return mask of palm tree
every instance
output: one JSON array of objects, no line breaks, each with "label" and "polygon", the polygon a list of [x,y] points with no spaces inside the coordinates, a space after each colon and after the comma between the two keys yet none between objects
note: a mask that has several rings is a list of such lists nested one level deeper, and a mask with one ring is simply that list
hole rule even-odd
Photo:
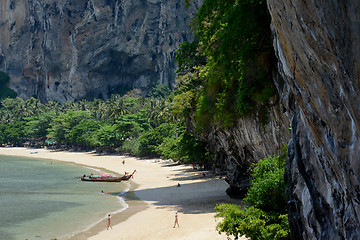
[{"label": "palm tree", "polygon": [[129,113],[129,109],[124,99],[119,99],[118,101],[114,102],[111,103],[109,110],[109,117],[111,117],[117,120],[121,115],[125,115],[125,114]]},{"label": "palm tree", "polygon": [[146,107],[147,117],[156,125],[158,125],[159,115],[159,108],[158,110],[159,101],[156,99],[151,99],[148,103],[147,101]]},{"label": "palm tree", "polygon": [[90,113],[93,118],[98,121],[106,121],[107,119],[107,115],[106,113],[108,108],[106,104],[103,100],[99,99],[94,99],[92,104],[90,107]]},{"label": "palm tree", "polygon": [[7,121],[13,121],[22,119],[24,116],[24,100],[18,97],[14,98],[16,99],[10,98],[2,99],[1,104],[2,105],[4,110],[9,112],[7,115]]},{"label": "palm tree", "polygon": [[28,117],[42,112],[42,105],[39,99],[36,99],[32,97],[24,102],[25,103],[21,105],[22,109],[22,113],[24,117]]},{"label": "palm tree", "polygon": [[61,112],[63,111],[63,107],[62,107],[61,103],[55,100],[53,100],[49,101],[45,106],[44,104],[44,112],[50,111],[54,111],[56,114],[57,115]]}]

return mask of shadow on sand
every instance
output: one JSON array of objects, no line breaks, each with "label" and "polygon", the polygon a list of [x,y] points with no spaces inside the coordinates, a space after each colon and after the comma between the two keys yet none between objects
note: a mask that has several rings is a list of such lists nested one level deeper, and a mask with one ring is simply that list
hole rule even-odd
[{"label": "shadow on sand", "polygon": [[[174,184],[170,186],[140,190],[134,190],[133,193],[141,199],[147,201],[149,201],[156,206],[160,208],[167,207],[175,207],[180,212],[187,214],[214,213],[215,206],[220,203],[229,203],[242,205],[242,201],[238,199],[232,199],[225,193],[228,186],[224,179],[209,172],[190,168],[185,168],[181,169],[174,169],[174,174],[168,177],[173,181]],[[160,163],[165,167],[178,166],[178,164],[174,165],[173,163]]]}]

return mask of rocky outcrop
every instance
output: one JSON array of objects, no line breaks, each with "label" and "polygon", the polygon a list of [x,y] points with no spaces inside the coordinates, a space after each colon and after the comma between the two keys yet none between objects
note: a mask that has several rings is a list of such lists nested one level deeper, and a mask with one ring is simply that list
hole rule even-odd
[{"label": "rocky outcrop", "polygon": [[115,92],[124,91],[134,88],[145,90],[158,83],[172,85],[174,81],[176,65],[174,55],[179,43],[192,40],[189,23],[202,1],[192,1],[190,8],[185,8],[183,0],[30,0],[26,1],[0,0],[0,70],[8,73],[11,77],[10,87],[16,91],[19,96],[26,99],[35,95],[44,102],[54,99],[61,102],[86,98],[105,98]]},{"label": "rocky outcrop", "polygon": [[360,2],[354,0],[334,1],[308,1],[294,0],[288,1],[268,0],[268,7],[272,17],[276,48],[279,61],[279,66],[288,90],[283,93],[285,105],[288,111],[293,113],[292,124],[292,136],[288,149],[287,170],[286,168],[287,195],[289,199],[289,218],[292,239],[359,239],[360,233],[360,127],[360,94],[360,63]]}]

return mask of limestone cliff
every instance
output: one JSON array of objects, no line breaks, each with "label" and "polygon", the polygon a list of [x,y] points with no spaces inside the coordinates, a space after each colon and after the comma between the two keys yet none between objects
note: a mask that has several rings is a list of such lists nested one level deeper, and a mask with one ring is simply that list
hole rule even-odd
[{"label": "limestone cliff", "polygon": [[[274,47],[278,60],[278,72],[280,76],[275,75],[274,79],[280,98],[280,105],[276,105],[270,109],[270,119],[263,133],[256,117],[239,120],[231,129],[223,130],[215,128],[200,137],[208,141],[217,161],[227,167],[227,180],[230,185],[230,193],[241,191],[247,184],[246,170],[252,162],[277,153],[279,145],[289,144],[286,171],[287,194],[289,207],[289,219],[292,239],[359,239],[360,233],[360,84],[360,2],[355,0],[335,1],[268,0],[268,6],[272,19],[272,26],[274,38]],[[289,136],[288,125],[291,119],[291,135]]]},{"label": "limestone cliff", "polygon": [[26,99],[35,95],[44,102],[54,99],[63,102],[69,100],[75,100],[85,98],[105,98],[116,91],[137,88],[145,90],[157,83],[173,85],[176,66],[174,59],[175,51],[180,43],[191,40],[190,28],[189,23],[201,1],[194,1],[190,8],[184,9],[184,1],[180,0],[29,0],[25,1],[7,0],[0,0],[0,70],[9,73],[11,77],[10,87],[16,91],[19,96]]},{"label": "limestone cliff", "polygon": [[289,146],[286,172],[287,190],[287,195],[289,199],[289,219],[293,239],[359,239],[360,233],[360,130],[360,94],[360,63],[360,2],[353,0],[304,1],[300,0],[283,1],[277,0],[268,0],[268,7],[272,17],[275,40],[275,46],[279,61],[279,68],[285,81],[285,90],[282,95],[284,105],[292,117],[292,134]]},{"label": "limestone cliff", "polygon": [[224,129],[213,127],[209,133],[199,136],[204,140],[209,143],[210,150],[213,154],[216,161],[217,169],[225,169],[226,179],[229,185],[227,191],[228,195],[235,197],[243,197],[249,186],[250,186],[248,169],[255,163],[270,156],[278,155],[282,147],[286,146],[290,138],[289,128],[290,122],[283,107],[278,103],[270,109],[268,123],[264,126],[260,125],[259,116],[255,116],[239,119],[232,128]]},{"label": "limestone cliff", "polygon": [[[253,163],[257,163],[260,160],[272,156],[278,155],[283,147],[286,147],[291,137],[289,129],[291,116],[284,106],[287,102],[286,98],[278,99],[282,92],[288,90],[281,76],[278,74],[275,68],[273,76],[275,82],[278,94],[270,100],[268,108],[268,119],[265,125],[261,124],[259,113],[255,113],[236,121],[233,125],[226,128],[216,126],[212,126],[209,130],[197,135],[200,139],[208,143],[209,150],[214,156],[215,163],[215,168],[218,173],[225,174],[229,187],[226,192],[233,197],[243,197],[250,185],[249,176],[249,169]],[[188,127],[192,133],[197,134],[194,124],[195,120],[188,120]]]}]

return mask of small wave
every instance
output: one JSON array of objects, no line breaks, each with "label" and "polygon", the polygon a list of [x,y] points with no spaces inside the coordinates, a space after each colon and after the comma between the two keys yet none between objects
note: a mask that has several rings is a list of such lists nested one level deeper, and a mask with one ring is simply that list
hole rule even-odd
[{"label": "small wave", "polygon": [[[127,193],[130,189],[130,184],[127,184],[127,188],[122,192],[116,195],[116,196],[118,199],[122,208],[121,208],[118,210],[111,212],[111,214],[116,214],[120,213],[129,208],[129,206],[124,199],[124,198],[120,197]],[[79,233],[88,231],[92,228],[101,223],[107,218],[108,214],[109,213],[106,213],[103,218],[102,218],[97,221],[96,221],[87,227],[80,231],[73,232],[73,233],[67,236],[68,238],[73,237]]]},{"label": "small wave", "polygon": [[97,172],[101,172],[101,170],[91,167],[87,166],[85,166],[85,168],[96,171]]},{"label": "small wave", "polygon": [[119,202],[120,202],[123,207],[124,205],[124,208],[120,209],[117,211],[113,212],[113,214],[119,213],[122,212],[128,208],[129,206],[122,197],[118,196]]},{"label": "small wave", "polygon": [[124,191],[119,193],[118,196],[122,196],[129,192],[130,188],[130,185],[127,181],[126,183],[126,189]]}]

